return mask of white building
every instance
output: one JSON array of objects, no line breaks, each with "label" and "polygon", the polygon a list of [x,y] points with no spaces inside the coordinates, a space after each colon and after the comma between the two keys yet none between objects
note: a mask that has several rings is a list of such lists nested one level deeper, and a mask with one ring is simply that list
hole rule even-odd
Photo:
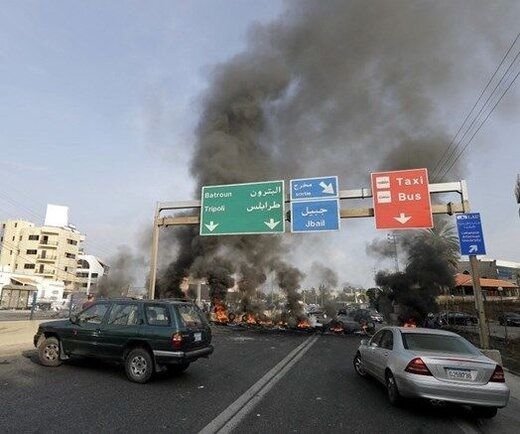
[{"label": "white building", "polygon": [[104,274],[108,274],[109,267],[93,255],[78,255],[78,263],[76,273],[76,280],[78,287],[77,289],[82,292],[86,292],[88,294],[91,292],[95,292],[97,283]]}]

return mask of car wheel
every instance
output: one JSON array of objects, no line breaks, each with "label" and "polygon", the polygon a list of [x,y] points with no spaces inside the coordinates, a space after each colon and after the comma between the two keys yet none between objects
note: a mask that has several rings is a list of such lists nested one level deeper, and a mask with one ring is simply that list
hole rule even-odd
[{"label": "car wheel", "polygon": [[389,400],[392,405],[397,406],[399,405],[401,401],[401,397],[394,377],[390,371],[386,376],[386,380],[387,394]]},{"label": "car wheel", "polygon": [[170,365],[168,367],[168,371],[173,374],[180,374],[186,371],[190,365],[191,364],[187,362],[182,364]]},{"label": "car wheel", "polygon": [[477,417],[482,418],[489,419],[495,417],[497,414],[497,410],[499,410],[495,407],[483,407],[475,406],[474,408],[473,406],[473,411]]},{"label": "car wheel", "polygon": [[60,359],[60,344],[58,338],[52,337],[42,339],[38,347],[38,355],[39,361],[42,365],[51,367],[55,367],[61,365],[62,361]]},{"label": "car wheel", "polygon": [[143,348],[135,348],[129,352],[125,360],[125,368],[128,379],[131,381],[139,383],[145,383],[150,379],[154,371],[152,358],[149,352]]},{"label": "car wheel", "polygon": [[367,375],[366,371],[364,369],[362,359],[360,353],[358,352],[355,357],[353,361],[354,368],[357,374],[362,377],[366,377]]}]

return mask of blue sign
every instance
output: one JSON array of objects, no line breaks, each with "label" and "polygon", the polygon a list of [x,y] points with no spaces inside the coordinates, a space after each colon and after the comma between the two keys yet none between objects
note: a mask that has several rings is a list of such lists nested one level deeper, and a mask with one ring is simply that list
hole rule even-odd
[{"label": "blue sign", "polygon": [[327,177],[322,177],[302,179],[294,179],[290,181],[290,197],[291,201],[296,200],[323,199],[321,198],[333,198],[338,197],[338,180],[337,176],[331,176]]},{"label": "blue sign", "polygon": [[302,232],[319,232],[336,231],[340,229],[339,199],[333,199],[331,200],[301,201],[291,202],[291,232],[295,233]]},{"label": "blue sign", "polygon": [[456,217],[460,246],[461,255],[482,255],[486,254],[480,215],[479,213],[468,213],[455,216]]}]

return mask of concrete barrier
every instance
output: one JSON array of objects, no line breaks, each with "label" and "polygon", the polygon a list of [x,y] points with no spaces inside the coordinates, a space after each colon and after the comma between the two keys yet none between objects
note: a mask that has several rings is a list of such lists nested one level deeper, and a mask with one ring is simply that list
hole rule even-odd
[{"label": "concrete barrier", "polygon": [[21,351],[33,348],[33,338],[40,324],[49,320],[34,320],[32,321],[4,321],[0,322],[0,356],[19,354]]}]

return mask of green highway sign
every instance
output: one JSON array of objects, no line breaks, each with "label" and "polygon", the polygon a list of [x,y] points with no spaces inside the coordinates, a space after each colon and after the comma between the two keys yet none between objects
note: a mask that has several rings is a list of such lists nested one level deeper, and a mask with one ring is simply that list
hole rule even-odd
[{"label": "green highway sign", "polygon": [[264,234],[272,234],[283,233],[285,229],[284,219],[285,215],[284,210],[284,181],[268,181],[251,183],[210,186],[202,187],[200,225],[200,235],[206,236],[219,235]]}]

